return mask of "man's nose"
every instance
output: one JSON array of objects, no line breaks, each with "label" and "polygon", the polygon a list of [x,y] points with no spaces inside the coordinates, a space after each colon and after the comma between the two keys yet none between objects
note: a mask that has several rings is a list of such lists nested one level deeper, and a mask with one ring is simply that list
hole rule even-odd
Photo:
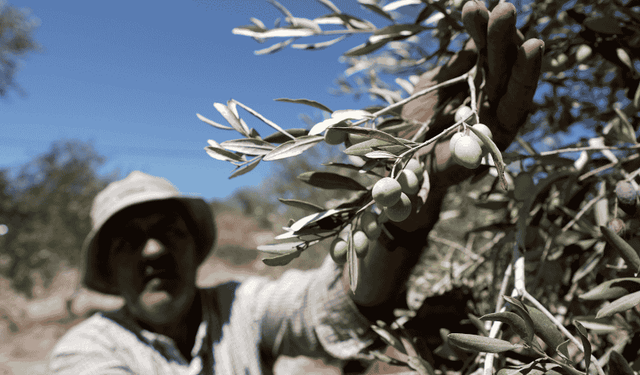
[{"label": "man's nose", "polygon": [[157,257],[161,255],[165,252],[165,246],[158,240],[154,238],[149,238],[145,244],[143,250],[142,255],[147,258],[153,258]]}]

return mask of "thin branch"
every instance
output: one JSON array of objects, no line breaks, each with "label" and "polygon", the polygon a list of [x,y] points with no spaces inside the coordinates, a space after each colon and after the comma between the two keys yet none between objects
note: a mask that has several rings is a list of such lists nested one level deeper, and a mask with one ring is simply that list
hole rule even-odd
[{"label": "thin branch", "polygon": [[[400,101],[390,105],[372,114],[372,118],[376,118],[392,110],[402,106],[407,103],[417,98],[425,95],[433,91],[449,86],[456,84],[462,81],[466,80],[469,73],[466,73],[460,76],[438,84],[424,89]],[[364,123],[370,119],[364,119],[354,123],[353,126],[357,126]]]},{"label": "thin branch", "polygon": [[430,234],[429,239],[443,244],[459,250],[474,260],[479,260],[477,259],[482,258],[479,255],[472,252],[467,248],[463,246],[462,246],[456,242],[446,239],[438,237],[434,235]]},{"label": "thin branch", "polygon": [[618,150],[625,151],[632,150],[640,148],[640,144],[632,146],[626,147],[602,146],[590,146],[569,148],[547,151],[539,153],[540,156],[544,156],[555,155],[563,153],[577,152],[584,151],[593,151],[614,150]]},{"label": "thin branch", "polygon": [[572,219],[569,223],[568,223],[561,229],[561,233],[565,232],[575,224],[586,212],[589,209],[596,203],[600,200],[605,198],[605,194],[600,194],[594,198],[589,201]]},{"label": "thin branch", "polygon": [[[608,169],[615,167],[619,164],[620,164],[620,161],[619,161],[615,163],[610,163],[601,167],[597,168],[582,175],[578,178],[578,181],[582,181],[593,175],[594,175]],[[640,156],[640,154],[634,154],[625,159],[625,163],[626,162],[636,159]]]}]

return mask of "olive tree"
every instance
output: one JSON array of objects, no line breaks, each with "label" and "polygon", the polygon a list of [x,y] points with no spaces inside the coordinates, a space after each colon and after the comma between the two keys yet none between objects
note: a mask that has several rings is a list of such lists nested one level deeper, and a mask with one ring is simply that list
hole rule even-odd
[{"label": "olive tree", "polygon": [[[492,140],[501,134],[490,134],[476,124],[484,122],[479,110],[486,94],[483,79],[491,67],[483,60],[457,77],[432,87],[420,87],[420,75],[449,62],[454,55],[467,47],[476,22],[503,1],[361,0],[362,14],[346,14],[329,0],[317,0],[328,10],[322,15],[294,15],[282,4],[272,1],[285,17],[270,27],[255,17],[251,25],[234,28],[233,32],[270,45],[255,54],[275,53],[285,48],[316,50],[340,43],[353,35],[367,35],[367,42],[341,53],[346,72],[336,80],[335,94],[371,97],[369,107],[333,110],[316,101],[304,98],[276,100],[310,106],[326,113],[326,118],[306,128],[284,129],[237,99],[213,105],[228,125],[198,114],[199,119],[219,129],[237,132],[240,138],[219,143],[210,139],[206,150],[211,157],[236,165],[232,178],[249,172],[264,162],[296,157],[324,142],[350,157],[339,162],[328,161],[329,170],[304,171],[297,178],[314,188],[345,191],[346,200],[321,205],[289,197],[281,202],[308,211],[307,215],[289,223],[274,243],[260,248],[271,256],[263,261],[273,266],[286,264],[320,241],[332,242],[329,251],[337,263],[346,263],[356,289],[357,258],[366,256],[367,241],[374,241],[385,221],[402,221],[407,202],[402,195],[415,197],[408,204],[426,200],[429,175],[424,172],[420,151],[441,139],[452,138],[451,154],[460,164],[474,169],[475,190],[468,192],[476,206],[492,210],[491,222],[468,231],[466,246],[440,239],[437,245],[463,249],[462,254],[445,259],[456,264],[447,276],[450,284],[464,282],[485,298],[468,317],[478,332],[444,334],[438,348],[420,348],[407,334],[408,316],[421,315],[421,308],[400,315],[394,324],[380,322],[372,328],[396,351],[393,357],[374,350],[372,354],[382,361],[432,375],[437,354],[462,364],[462,372],[539,373],[631,373],[638,369],[640,281],[640,217],[637,176],[640,172],[637,138],[640,103],[640,2],[632,0],[592,1],[514,1],[520,39],[539,38],[546,46],[530,117],[513,144],[502,153]],[[452,99],[435,109],[452,115],[433,127],[404,115],[403,106],[419,107],[426,93],[450,88]],[[265,137],[245,120],[248,114],[273,133]],[[366,18],[375,13],[387,21],[379,25]],[[456,147],[463,139],[469,147]]]}]

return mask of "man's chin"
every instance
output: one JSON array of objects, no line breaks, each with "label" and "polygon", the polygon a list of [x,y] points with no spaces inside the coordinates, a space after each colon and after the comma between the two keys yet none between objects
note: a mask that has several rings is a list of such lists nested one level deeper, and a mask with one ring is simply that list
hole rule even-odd
[{"label": "man's chin", "polygon": [[152,324],[163,324],[170,323],[175,319],[183,314],[190,305],[189,290],[180,290],[185,288],[177,288],[175,284],[169,286],[169,283],[176,283],[179,281],[173,280],[165,280],[153,279],[147,283],[145,288],[138,298],[138,306],[143,312],[145,320]]}]

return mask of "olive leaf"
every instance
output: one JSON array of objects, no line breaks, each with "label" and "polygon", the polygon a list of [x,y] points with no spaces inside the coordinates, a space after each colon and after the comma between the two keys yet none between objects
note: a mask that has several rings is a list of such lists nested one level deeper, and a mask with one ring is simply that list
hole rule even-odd
[{"label": "olive leaf", "polygon": [[471,334],[451,333],[447,337],[451,343],[460,348],[471,351],[494,353],[499,353],[511,350],[522,348],[523,345],[513,344],[508,341],[495,338],[485,337]]},{"label": "olive leaf", "polygon": [[534,333],[542,339],[548,346],[553,354],[559,345],[564,341],[564,339],[560,331],[553,321],[548,318],[542,311],[534,307],[528,306],[528,311],[533,323]]},{"label": "olive leaf", "polygon": [[614,350],[611,352],[608,363],[609,365],[609,375],[634,375],[635,373],[625,358],[618,352]]},{"label": "olive leaf", "polygon": [[220,103],[213,103],[214,107],[225,119],[233,128],[241,134],[249,137],[250,131],[246,125],[246,124],[242,123],[236,115],[227,105]]},{"label": "olive leaf", "polygon": [[494,313],[483,315],[479,320],[486,321],[499,321],[508,324],[514,331],[519,336],[526,342],[529,344],[532,342],[534,333],[532,324],[528,324],[521,316],[517,314],[512,312],[505,311],[503,312]]},{"label": "olive leaf", "polygon": [[352,48],[342,54],[348,57],[352,57],[365,55],[375,51],[387,44],[387,40],[383,40],[375,43],[368,41],[365,43]]},{"label": "olive leaf", "polygon": [[237,101],[232,99],[232,102],[240,106],[254,116],[273,128],[279,132],[287,136],[292,139],[296,138],[290,134],[285,130],[273,122],[269,120],[259,113],[251,108]]},{"label": "olive leaf", "polygon": [[435,371],[430,363],[419,357],[415,356],[409,356],[407,363],[410,368],[417,371],[419,375],[436,375]]},{"label": "olive leaf", "polygon": [[370,112],[362,110],[337,110],[332,113],[330,118],[322,121],[314,125],[311,129],[309,133],[311,135],[317,135],[323,133],[326,129],[330,127],[334,127],[338,124],[346,123],[347,120],[358,120],[371,119],[372,117]]},{"label": "olive leaf", "polygon": [[353,233],[351,225],[349,228],[348,241],[348,247],[347,258],[349,277],[349,284],[351,292],[355,294],[358,285],[359,271],[359,262],[356,253],[353,238]]},{"label": "olive leaf", "polygon": [[372,11],[377,14],[386,18],[391,21],[393,21],[393,18],[386,12],[381,8],[379,7],[375,1],[371,0],[358,0],[361,6]]},{"label": "olive leaf", "polygon": [[318,50],[326,48],[341,41],[345,39],[347,37],[344,35],[337,38],[332,39],[327,41],[310,44],[292,44],[291,47],[296,49],[311,50]]},{"label": "olive leaf", "polygon": [[636,250],[611,229],[606,226],[600,226],[601,231],[608,243],[612,245],[614,249],[616,249],[621,257],[624,259],[626,264],[636,273],[640,267],[640,258]]},{"label": "olive leaf", "polygon": [[270,244],[261,245],[257,246],[257,250],[268,253],[274,255],[285,255],[293,252],[298,250],[303,247],[306,246],[304,241],[295,241],[291,242],[285,242]]},{"label": "olive leaf", "polygon": [[286,265],[292,261],[294,259],[299,257],[302,252],[303,251],[297,250],[299,251],[292,252],[288,254],[277,256],[275,257],[262,259],[263,263],[264,263],[269,266],[282,266]]},{"label": "olive leaf", "polygon": [[476,316],[470,313],[467,314],[467,315],[470,321],[478,330],[482,335],[488,336],[490,334],[489,333],[486,329],[484,323]]},{"label": "olive leaf", "polygon": [[282,98],[278,98],[274,100],[276,101],[292,103],[296,103],[305,105],[313,107],[327,112],[332,113],[333,111],[326,106],[316,101],[307,99],[296,99]]},{"label": "olive leaf", "polygon": [[350,146],[343,151],[345,154],[355,156],[363,156],[370,152],[375,151],[378,147],[386,145],[392,145],[388,142],[383,140],[377,139],[370,139]]},{"label": "olive leaf", "polygon": [[640,291],[640,279],[636,278],[619,278],[617,279],[609,280],[598,285],[587,292],[579,296],[580,299],[585,300],[598,300],[615,299],[634,292]]},{"label": "olive leaf", "polygon": [[315,34],[314,30],[308,28],[288,27],[283,27],[262,31],[253,27],[237,27],[232,29],[232,33],[236,35],[240,35],[252,37],[252,38],[265,39],[277,37],[285,37],[292,38],[305,37],[310,36]]},{"label": "olive leaf", "polygon": [[316,0],[319,2],[330,10],[335,13],[341,13],[340,9],[334,4],[329,0]]},{"label": "olive leaf", "polygon": [[390,330],[385,327],[381,327],[376,325],[371,325],[371,329],[377,334],[379,335],[384,342],[393,347],[399,351],[406,354],[406,350],[404,346],[400,340]]},{"label": "olive leaf", "polygon": [[402,366],[406,365],[406,363],[395,358],[393,358],[377,350],[370,351],[370,355],[371,354],[378,360],[391,365],[396,366]]},{"label": "olive leaf", "polygon": [[392,11],[398,9],[398,8],[410,5],[417,5],[421,4],[421,0],[397,0],[384,5],[382,9],[385,11]]},{"label": "olive leaf", "polygon": [[212,126],[225,130],[233,130],[233,128],[231,127],[226,126],[213,121],[203,116],[198,113],[196,113],[196,116],[202,121]]},{"label": "olive leaf", "polygon": [[[286,135],[281,132],[277,131],[277,132],[271,134],[262,139],[267,142],[280,144],[291,140],[291,137]],[[304,128],[294,128],[286,130],[291,135],[295,137],[299,137],[303,136],[308,135],[309,130]]]},{"label": "olive leaf", "polygon": [[373,159],[395,159],[396,155],[386,151],[373,151],[366,154],[364,155],[368,158]]},{"label": "olive leaf", "polygon": [[263,140],[255,138],[245,138],[233,140],[224,141],[219,145],[232,152],[238,152],[243,154],[256,156],[259,155],[266,155],[275,148],[272,144]]},{"label": "olive leaf", "polygon": [[407,145],[415,145],[415,142],[401,138],[395,137],[389,134],[385,131],[379,131],[381,130],[359,127],[334,127],[335,130],[347,132],[347,133],[360,135],[368,138],[381,140],[396,145],[403,146],[407,149],[410,147]]},{"label": "olive leaf", "polygon": [[209,145],[204,148],[208,155],[217,160],[233,162],[244,162],[243,158],[239,155],[225,149],[220,146],[215,146],[211,145],[216,141],[209,140],[210,147]]},{"label": "olive leaf", "polygon": [[585,367],[588,371],[590,365],[591,357],[592,350],[591,345],[588,339],[588,334],[586,330],[582,324],[578,320],[574,320],[573,323],[576,328],[581,340],[583,347]]},{"label": "olive leaf", "polygon": [[323,136],[302,136],[290,141],[288,141],[280,145],[263,157],[264,161],[273,161],[296,156],[301,154],[308,149],[314,146],[323,140]]},{"label": "olive leaf", "polygon": [[573,363],[569,357],[568,346],[571,341],[569,338],[561,343],[556,347],[556,351],[562,358],[571,363]]},{"label": "olive leaf", "polygon": [[300,174],[297,178],[309,185],[325,189],[342,189],[356,191],[368,190],[365,187],[356,181],[348,177],[336,173],[328,172],[323,172],[311,171]]},{"label": "olive leaf", "polygon": [[238,167],[229,177],[229,179],[248,173],[256,167],[262,159],[262,157],[258,156],[243,165]]},{"label": "olive leaf", "polygon": [[419,33],[427,29],[427,27],[421,25],[411,24],[394,24],[381,29],[377,29],[369,38],[369,43],[377,43],[383,41],[386,43],[388,41],[405,39],[411,36]]},{"label": "olive leaf", "polygon": [[595,32],[603,34],[622,34],[622,29],[615,18],[607,16],[601,16],[599,17],[588,17],[583,21],[583,25],[589,29]]},{"label": "olive leaf", "polygon": [[[315,224],[319,223],[328,218],[335,216],[339,216],[354,210],[347,208],[342,208],[340,209],[332,209],[308,215],[296,221],[289,226],[288,230],[295,232],[298,232]],[[322,229],[334,229],[332,228],[319,228]]]},{"label": "olive leaf", "polygon": [[640,291],[635,292],[619,298],[607,305],[606,305],[597,312],[596,318],[601,318],[611,316],[619,312],[623,312],[635,307],[636,305],[640,304]]},{"label": "olive leaf", "polygon": [[288,205],[292,207],[299,208],[307,211],[320,212],[326,210],[322,207],[312,203],[303,201],[302,200],[278,198],[279,201],[284,204]]}]

